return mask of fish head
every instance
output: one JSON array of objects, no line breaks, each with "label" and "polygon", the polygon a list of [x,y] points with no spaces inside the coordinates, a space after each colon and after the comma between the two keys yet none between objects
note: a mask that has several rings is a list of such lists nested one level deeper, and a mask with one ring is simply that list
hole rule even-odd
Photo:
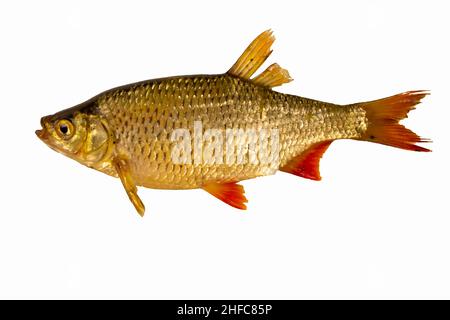
[{"label": "fish head", "polygon": [[41,117],[41,123],[42,129],[35,132],[39,139],[49,146],[50,148],[87,166],[94,167],[109,159],[112,153],[112,149],[114,144],[114,138],[109,129],[106,121],[98,115],[86,113],[80,110],[74,110],[68,109],[52,115]]}]

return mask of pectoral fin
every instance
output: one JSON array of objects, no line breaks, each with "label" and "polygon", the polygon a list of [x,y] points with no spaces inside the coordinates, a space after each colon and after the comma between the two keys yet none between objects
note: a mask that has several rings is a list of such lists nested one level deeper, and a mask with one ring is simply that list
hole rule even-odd
[{"label": "pectoral fin", "polygon": [[143,216],[145,211],[145,207],[143,203],[137,194],[137,188],[133,179],[131,175],[128,163],[126,159],[118,157],[120,158],[114,158],[113,162],[114,166],[121,181],[130,200],[133,204],[137,211],[141,217]]},{"label": "pectoral fin", "polygon": [[245,203],[248,201],[244,195],[245,192],[243,186],[238,184],[234,182],[228,183],[210,183],[204,186],[203,189],[220,200],[226,203],[231,206],[243,210],[247,209]]}]

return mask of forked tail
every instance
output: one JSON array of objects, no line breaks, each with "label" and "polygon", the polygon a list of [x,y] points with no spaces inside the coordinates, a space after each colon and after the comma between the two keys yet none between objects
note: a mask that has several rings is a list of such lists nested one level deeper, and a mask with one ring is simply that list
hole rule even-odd
[{"label": "forked tail", "polygon": [[428,139],[422,138],[399,123],[399,121],[407,117],[408,112],[415,109],[415,105],[419,104],[421,99],[430,93],[426,91],[409,91],[404,93],[399,94],[386,98],[369,102],[361,103],[362,108],[365,109],[368,120],[368,126],[366,132],[359,140],[363,140],[387,145],[407,150],[429,152],[429,149],[416,145],[416,143],[432,142]]},{"label": "forked tail", "polygon": [[[362,136],[358,140],[373,142],[408,150],[419,151],[432,151],[423,147],[416,145],[416,143],[430,142],[430,140],[421,138],[416,134],[399,123],[399,121],[407,117],[408,112],[414,109],[417,104],[429,93],[425,91],[410,91],[383,99],[355,104],[365,110],[367,119],[367,128]],[[312,145],[301,154],[291,159],[287,164],[280,168],[281,171],[287,172],[295,175],[314,180],[321,180],[319,169],[319,165],[320,159],[333,140],[327,140]]]}]

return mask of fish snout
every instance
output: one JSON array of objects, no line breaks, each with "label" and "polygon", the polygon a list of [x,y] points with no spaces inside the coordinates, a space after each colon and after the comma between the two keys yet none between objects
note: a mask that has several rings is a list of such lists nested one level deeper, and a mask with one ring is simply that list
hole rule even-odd
[{"label": "fish snout", "polygon": [[37,136],[39,138],[43,140],[46,139],[47,135],[47,131],[43,129],[38,129],[40,130],[36,130],[35,133]]},{"label": "fish snout", "polygon": [[46,128],[46,123],[47,125],[49,116],[45,116],[40,119],[40,122],[42,129],[36,130],[35,133],[39,139],[44,140],[48,137],[48,132]]}]

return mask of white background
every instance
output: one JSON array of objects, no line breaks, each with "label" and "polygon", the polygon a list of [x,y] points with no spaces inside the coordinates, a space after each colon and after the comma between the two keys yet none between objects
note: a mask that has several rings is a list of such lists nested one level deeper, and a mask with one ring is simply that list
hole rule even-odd
[{"label": "white background", "polygon": [[[445,1],[258,1],[122,1],[4,1],[0,6],[1,155],[0,248],[0,298],[380,298],[450,298],[450,212],[448,203],[450,94],[449,87],[449,9]],[[140,218],[131,206],[119,181],[89,169],[52,151],[34,136],[40,117],[79,103],[108,88],[144,79],[180,74],[221,73],[228,69],[252,39],[266,28],[272,28],[277,38],[269,63],[277,62],[289,70],[295,81],[282,87],[280,91],[342,104],[379,98],[412,89],[429,89],[433,92],[405,123],[420,135],[433,139],[432,153],[414,153],[374,144],[344,140],[333,143],[321,162],[322,182],[314,182],[283,173],[244,182],[249,203],[248,211],[242,212],[225,205],[202,190],[176,191],[140,189],[140,195],[147,207],[146,218]]]}]

